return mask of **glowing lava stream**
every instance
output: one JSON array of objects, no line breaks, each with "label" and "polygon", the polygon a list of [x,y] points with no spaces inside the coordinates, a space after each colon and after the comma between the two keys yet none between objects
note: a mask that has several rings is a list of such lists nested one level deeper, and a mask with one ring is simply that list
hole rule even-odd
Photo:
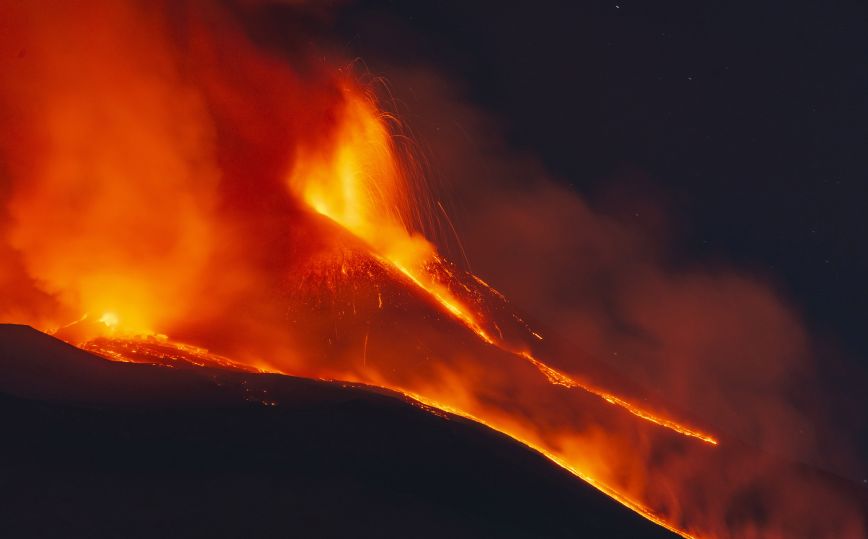
[{"label": "glowing lava stream", "polygon": [[417,393],[402,391],[397,391],[408,398],[418,402],[425,408],[431,408],[464,418],[483,425],[506,436],[539,453],[554,463],[635,512],[649,520],[686,539],[699,539],[699,537],[676,527],[659,516],[643,504],[624,495],[607,485],[587,475],[570,465],[567,461],[542,447],[485,420],[464,411],[428,398]]},{"label": "glowing lava stream", "polygon": [[558,385],[571,389],[581,389],[601,398],[610,404],[621,407],[638,417],[678,433],[717,446],[719,442],[716,437],[698,430],[684,426],[672,420],[665,418],[643,409],[613,394],[580,382],[558,370],[547,365],[527,351],[512,350],[491,336],[459,302],[445,291],[440,291],[426,286],[405,267],[382,256],[376,255],[380,261],[392,265],[448,312],[485,342],[505,352],[529,362],[543,374],[551,384]]},{"label": "glowing lava stream", "polygon": [[[387,267],[395,268],[435,302],[485,342],[520,359],[530,362],[551,384],[586,391],[645,420],[678,433],[716,446],[719,442],[714,436],[683,425],[642,408],[615,395],[581,382],[545,364],[527,349],[517,350],[490,334],[471,311],[429,267],[442,262],[433,244],[407,226],[409,212],[401,208],[411,207],[422,212],[419,202],[412,196],[414,179],[404,167],[386,122],[397,122],[396,118],[380,111],[374,96],[348,83],[344,89],[344,109],[330,145],[315,149],[302,149],[296,156],[296,161],[289,177],[289,188],[314,211],[322,215],[368,245],[371,252]],[[468,273],[475,280],[490,288],[484,281]],[[540,336],[528,328],[538,340]]]},{"label": "glowing lava stream", "polygon": [[[272,367],[256,367],[234,361],[226,357],[213,354],[202,348],[172,341],[164,336],[114,336],[99,338],[77,345],[81,348],[111,361],[156,364],[172,368],[180,361],[203,367],[217,367],[253,373],[271,373],[292,376],[294,374]],[[442,412],[475,422],[502,434],[540,454],[552,462],[648,520],[686,539],[700,539],[696,535],[676,527],[641,503],[625,495],[608,485],[582,472],[563,458],[508,427],[485,419],[461,409],[435,400],[418,393],[390,385],[385,387],[358,380],[325,378],[319,377],[320,381],[337,384],[367,387],[378,391],[384,389],[404,397],[411,403],[430,413],[449,419]],[[280,403],[260,396],[250,396],[264,405],[274,406]]]},{"label": "glowing lava stream", "polygon": [[[363,242],[383,266],[401,274],[447,314],[452,316],[484,342],[533,365],[545,378],[548,383],[572,390],[581,389],[646,421],[715,446],[719,443],[713,436],[652,413],[610,393],[581,382],[547,365],[532,354],[528,347],[517,349],[502,338],[497,339],[486,329],[486,325],[451,289],[450,284],[462,285],[439,256],[434,245],[408,225],[421,213],[425,212],[411,167],[404,167],[399,149],[394,144],[387,122],[396,123],[395,117],[381,112],[374,97],[351,83],[343,88],[344,106],[330,143],[313,148],[300,148],[288,178],[289,189],[312,210],[320,214]],[[389,388],[419,403],[478,422],[506,435],[535,450],[628,508],[684,538],[694,537],[666,521],[644,505],[574,468],[568,461],[546,449],[541,442],[506,424],[498,424],[387,383]],[[480,279],[468,273],[469,277],[490,288]],[[448,277],[445,281],[437,270],[443,270]],[[528,328],[529,333],[537,339],[541,337]]]},{"label": "glowing lava stream", "polygon": [[543,363],[527,352],[510,352],[526,359],[545,375],[551,383],[570,388],[580,388],[601,398],[611,404],[619,406],[636,416],[683,435],[695,438],[715,446],[719,444],[718,440],[711,435],[684,426],[671,420],[650,413],[613,394],[595,388],[586,384],[582,384],[559,371]]}]

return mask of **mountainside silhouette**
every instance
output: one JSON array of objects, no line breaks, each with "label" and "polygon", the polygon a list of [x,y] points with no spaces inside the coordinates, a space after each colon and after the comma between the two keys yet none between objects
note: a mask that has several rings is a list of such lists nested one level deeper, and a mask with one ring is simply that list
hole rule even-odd
[{"label": "mountainside silhouette", "polygon": [[485,427],[438,411],[436,415],[396,394],[355,385],[197,367],[167,367],[106,361],[26,326],[0,325],[0,416],[5,432],[0,451],[0,470],[3,480],[0,526],[8,537],[241,537],[600,537],[651,538],[675,536],[618,504],[533,451]]}]

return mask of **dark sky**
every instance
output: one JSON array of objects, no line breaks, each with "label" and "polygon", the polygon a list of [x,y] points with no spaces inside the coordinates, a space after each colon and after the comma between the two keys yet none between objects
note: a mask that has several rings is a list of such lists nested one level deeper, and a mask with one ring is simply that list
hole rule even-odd
[{"label": "dark sky", "polygon": [[635,186],[665,200],[679,256],[740,267],[771,280],[800,311],[814,334],[842,346],[861,374],[868,365],[868,283],[868,214],[868,4],[861,2],[715,3],[670,1],[492,2],[403,2],[384,0],[352,3],[338,15],[346,47],[366,60],[386,58],[389,62],[429,66],[460,82],[471,102],[501,120],[512,145],[538,155],[553,173],[593,199],[616,178],[643,177]]}]

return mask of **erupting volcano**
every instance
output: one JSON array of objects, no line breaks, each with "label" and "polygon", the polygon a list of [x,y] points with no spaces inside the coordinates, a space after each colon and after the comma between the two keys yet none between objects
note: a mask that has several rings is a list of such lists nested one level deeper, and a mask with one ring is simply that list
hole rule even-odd
[{"label": "erupting volcano", "polygon": [[[663,393],[598,362],[570,336],[536,321],[464,262],[444,254],[461,242],[441,186],[428,179],[429,164],[382,87],[332,50],[317,51],[305,40],[276,44],[249,37],[260,6],[118,2],[42,5],[3,1],[2,63],[2,180],[0,314],[3,322],[26,324],[112,362],[153,364],[172,369],[244,372],[253,377],[275,374],[348,384],[394,395],[439,417],[468,419],[516,440],[643,517],[683,537],[859,537],[864,502],[843,491],[834,478],[761,452],[713,423],[707,414],[667,400]],[[279,407],[283,397],[261,392],[256,402]]]}]

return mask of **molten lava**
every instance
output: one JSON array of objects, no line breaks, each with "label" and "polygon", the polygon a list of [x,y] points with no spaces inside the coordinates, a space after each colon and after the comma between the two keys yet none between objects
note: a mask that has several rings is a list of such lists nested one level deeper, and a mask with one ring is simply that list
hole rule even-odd
[{"label": "molten lava", "polygon": [[[403,175],[391,143],[391,135],[383,119],[393,119],[379,112],[370,97],[353,93],[349,87],[344,87],[346,102],[343,124],[338,128],[334,141],[317,157],[301,153],[291,176],[290,185],[315,211],[330,218],[370,245],[374,253],[399,270],[411,281],[485,342],[498,347],[530,362],[552,383],[593,393],[611,404],[622,407],[637,416],[674,431],[716,445],[716,437],[639,407],[614,394],[577,381],[537,359],[529,349],[533,343],[529,340],[522,349],[514,349],[484,328],[493,325],[469,309],[467,303],[451,290],[461,290],[461,284],[430,242],[411,231],[401,211],[409,202],[405,186],[410,179]],[[506,298],[475,275],[468,274],[470,278],[488,288],[497,298]],[[540,340],[539,334],[527,327],[529,335]]]},{"label": "molten lava", "polygon": [[[105,2],[90,10],[63,3],[48,11],[22,3],[4,6],[0,19],[21,22],[0,35],[2,50],[21,51],[0,63],[0,144],[4,203],[0,217],[0,285],[9,292],[0,302],[2,321],[28,323],[111,360],[216,367],[359,383],[390,389],[432,409],[477,421],[518,440],[638,513],[684,537],[732,535],[733,528],[774,536],[805,512],[798,503],[783,503],[759,519],[737,508],[761,481],[786,477],[791,490],[817,491],[813,483],[786,475],[782,468],[692,425],[694,420],[634,387],[595,383],[595,374],[583,361],[552,352],[557,335],[534,331],[497,289],[445,259],[429,229],[447,215],[405,144],[407,137],[396,117],[383,111],[372,90],[342,69],[334,69],[303,51],[290,58],[258,48],[220,5],[178,4],[171,17],[147,4]],[[832,537],[837,529],[831,524],[815,535]]]},{"label": "molten lava", "polygon": [[[370,249],[369,255],[386,269],[393,268],[405,282],[472,332],[486,345],[492,346],[515,358],[529,362],[549,384],[588,392],[641,418],[684,435],[717,445],[714,437],[637,406],[609,392],[579,381],[543,363],[529,351],[539,334],[526,327],[517,328],[529,338],[520,349],[503,339],[499,324],[485,317],[485,310],[494,310],[490,302],[508,303],[503,295],[472,274],[460,272],[438,255],[434,246],[420,234],[412,231],[401,209],[408,205],[407,180],[391,144],[391,134],[385,122],[394,120],[380,112],[371,96],[344,81],[341,121],[330,144],[309,152],[301,149],[289,180],[289,187],[315,211],[327,217],[364,242]],[[685,537],[691,537],[641,502],[622,492],[586,468],[583,462],[568,455],[479,407],[453,402],[448,394],[425,394],[411,384],[406,385],[378,377],[354,376],[349,373],[335,373],[326,379],[363,382],[383,386],[433,408],[473,420],[506,434],[545,455],[553,461],[638,513]],[[98,320],[109,330],[108,334],[79,343],[80,347],[112,360],[156,363],[169,366],[181,363],[268,372],[298,373],[269,367],[259,368],[211,353],[202,348],[171,341],[164,336],[133,334],[117,336],[119,317],[107,311]],[[362,352],[367,364],[367,332]],[[475,310],[469,306],[474,297],[477,304]],[[378,298],[378,309],[383,307],[381,294]],[[481,287],[471,288],[477,282]]]}]

